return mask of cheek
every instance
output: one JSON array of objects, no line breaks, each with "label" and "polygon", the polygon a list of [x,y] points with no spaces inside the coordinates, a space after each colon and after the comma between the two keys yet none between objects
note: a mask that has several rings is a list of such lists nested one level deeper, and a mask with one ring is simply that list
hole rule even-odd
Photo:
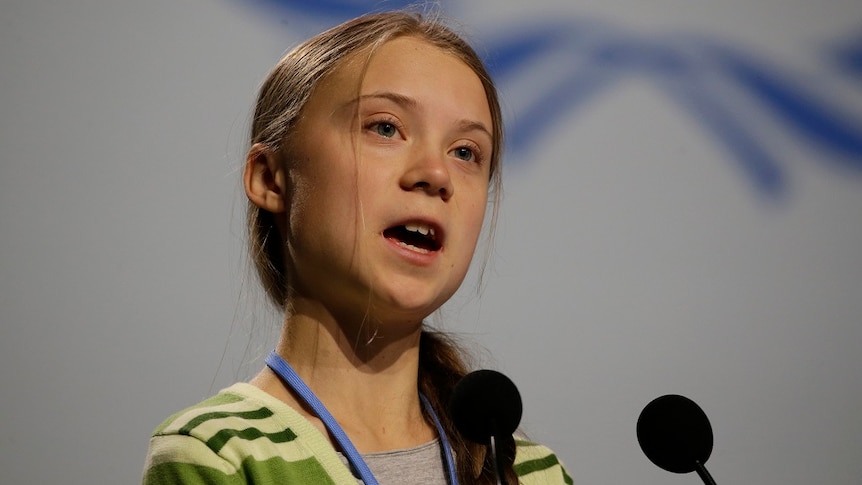
[{"label": "cheek", "polygon": [[467,213],[471,223],[477,227],[477,232],[480,231],[488,210],[490,211],[488,194],[486,186],[480,186],[474,189],[475,196],[467,209]]},{"label": "cheek", "polygon": [[304,210],[320,213],[343,210],[346,204],[354,205],[356,200],[357,182],[357,167],[342,152],[329,150],[320,152],[317,157],[304,159],[291,174],[291,181],[293,185],[293,199],[298,206]]},{"label": "cheek", "polygon": [[476,197],[476,199],[461,206],[460,209],[463,217],[462,221],[463,227],[468,228],[464,233],[465,243],[471,246],[470,258],[472,258],[472,253],[475,251],[477,242],[481,233],[486,214],[487,202],[487,197]]}]

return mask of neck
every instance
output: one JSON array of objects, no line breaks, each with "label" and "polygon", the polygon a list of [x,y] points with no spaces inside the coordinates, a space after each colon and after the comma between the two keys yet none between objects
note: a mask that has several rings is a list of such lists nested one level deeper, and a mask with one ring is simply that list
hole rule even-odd
[{"label": "neck", "polygon": [[[375,330],[370,329],[367,321],[360,320],[357,324],[351,324],[334,318],[326,312],[300,311],[295,304],[295,311],[287,318],[276,350],[290,365],[332,414],[360,452],[373,452],[411,447],[430,441],[434,436],[433,430],[424,419],[418,394],[418,372],[420,324],[381,327]],[[298,409],[320,428],[324,427],[316,417],[269,369],[265,369],[253,383]]]}]

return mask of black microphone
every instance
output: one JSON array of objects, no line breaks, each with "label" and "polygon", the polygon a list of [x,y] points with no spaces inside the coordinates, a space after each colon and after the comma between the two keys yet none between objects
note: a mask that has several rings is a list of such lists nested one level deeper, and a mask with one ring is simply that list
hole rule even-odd
[{"label": "black microphone", "polygon": [[523,411],[521,398],[516,386],[507,376],[492,370],[477,370],[463,377],[455,387],[449,405],[449,411],[455,426],[464,437],[471,441],[490,447],[493,460],[495,465],[498,483],[505,484],[505,475],[501,472],[505,467],[513,465],[515,449],[513,434],[519,425]]},{"label": "black microphone", "polygon": [[681,474],[696,471],[706,485],[717,485],[705,467],[705,463],[710,456],[713,448],[713,432],[707,416],[699,406],[688,398],[678,395],[665,395],[651,401],[640,414],[637,423],[637,438],[644,453],[654,464],[667,471]]}]

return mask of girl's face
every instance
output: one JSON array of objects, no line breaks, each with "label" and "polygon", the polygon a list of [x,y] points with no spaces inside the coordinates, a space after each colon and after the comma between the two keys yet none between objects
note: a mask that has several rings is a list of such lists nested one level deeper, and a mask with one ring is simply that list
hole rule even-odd
[{"label": "girl's face", "polygon": [[465,277],[478,239],[487,204],[492,141],[492,120],[484,89],[477,75],[461,60],[415,37],[400,37],[385,43],[374,53],[363,73],[363,55],[352,57],[316,88],[287,144],[287,210],[286,253],[289,278],[299,302],[306,299],[322,303],[334,314],[363,316],[367,313],[380,322],[419,322],[451,297]]}]

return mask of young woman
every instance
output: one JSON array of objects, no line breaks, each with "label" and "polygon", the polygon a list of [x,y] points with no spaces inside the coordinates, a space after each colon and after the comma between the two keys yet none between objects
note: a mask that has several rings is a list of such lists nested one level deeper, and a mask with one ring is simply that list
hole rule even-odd
[{"label": "young woman", "polygon": [[[171,417],[156,430],[151,441],[144,483],[231,484],[405,483],[494,483],[494,467],[484,446],[468,442],[455,429],[446,410],[454,385],[467,373],[460,350],[444,335],[425,328],[423,321],[453,295],[468,271],[489,202],[499,183],[502,125],[496,90],[477,55],[458,35],[438,22],[407,13],[383,13],[358,18],[316,36],[286,55],[264,81],[257,104],[243,179],[249,202],[250,253],[269,299],[286,313],[281,337],[265,368],[249,383],[238,383],[202,403]],[[518,440],[515,464],[504,471],[509,483],[572,483],[561,464],[546,447]]]}]

